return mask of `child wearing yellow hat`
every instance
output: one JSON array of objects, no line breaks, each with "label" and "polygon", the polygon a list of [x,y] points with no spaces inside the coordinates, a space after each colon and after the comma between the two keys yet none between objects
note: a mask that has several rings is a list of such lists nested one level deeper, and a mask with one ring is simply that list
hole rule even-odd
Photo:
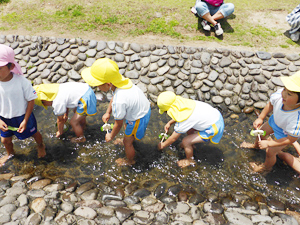
[{"label": "child wearing yellow hat", "polygon": [[107,58],[103,58],[95,61],[92,66],[83,70],[81,74],[84,80],[91,86],[97,86],[102,91],[107,92],[111,90],[113,93],[113,97],[106,112],[102,118],[103,122],[106,123],[110,118],[111,114],[113,114],[115,121],[112,132],[106,134],[105,139],[108,142],[112,140],[119,132],[123,124],[123,120],[126,120],[125,136],[123,140],[125,150],[126,158],[120,158],[116,160],[116,163],[121,166],[126,165],[131,165],[135,164],[135,150],[133,146],[134,139],[140,140],[144,137],[151,113],[150,103],[142,91],[142,90],[132,83],[130,79],[124,77],[119,73],[119,69],[117,63]]},{"label": "child wearing yellow hat", "polygon": [[[300,173],[300,162],[295,157],[288,153],[282,152],[283,149],[288,145],[293,145],[300,154],[300,147],[297,140],[300,136],[300,71],[293,75],[288,77],[280,77],[284,85],[284,88],[277,91],[271,95],[270,100],[264,108],[257,119],[253,123],[253,127],[256,129],[260,129],[266,131],[266,135],[269,135],[273,133],[276,139],[274,140],[270,138],[261,137],[261,140],[256,140],[255,144],[243,142],[240,147],[249,148],[255,148],[266,149],[266,158],[264,164],[258,164],[254,162],[249,163],[254,172],[266,172],[271,170],[276,161],[276,154],[299,173]],[[272,110],[273,112],[268,121],[263,124],[263,121]]]},{"label": "child wearing yellow hat", "polygon": [[70,125],[71,125],[75,133],[76,137],[71,138],[71,142],[77,143],[81,143],[86,141],[84,134],[84,130],[86,126],[86,116],[92,116],[97,113],[96,104],[97,102],[96,97],[93,91],[89,85],[84,83],[68,82],[67,83],[57,84],[42,84],[34,86],[34,88],[36,91],[38,98],[35,99],[35,105],[43,106],[46,110],[48,105],[53,107],[53,112],[57,117],[57,128],[56,137],[59,137],[63,134],[64,126],[68,119],[68,110],[71,109],[76,109],[76,113],[74,110],[74,114],[70,121]]},{"label": "child wearing yellow hat", "polygon": [[220,112],[208,104],[203,102],[184,98],[170,91],[165,91],[158,95],[157,104],[159,108],[159,113],[162,114],[165,112],[172,118],[165,126],[165,132],[168,132],[171,125],[175,123],[174,131],[168,139],[158,144],[158,149],[162,150],[176,141],[182,133],[187,133],[187,136],[182,139],[181,146],[185,149],[186,158],[177,162],[180,167],[185,167],[195,163],[193,156],[193,148],[196,143],[210,142],[216,144],[218,144],[223,134],[224,128],[224,121]]}]

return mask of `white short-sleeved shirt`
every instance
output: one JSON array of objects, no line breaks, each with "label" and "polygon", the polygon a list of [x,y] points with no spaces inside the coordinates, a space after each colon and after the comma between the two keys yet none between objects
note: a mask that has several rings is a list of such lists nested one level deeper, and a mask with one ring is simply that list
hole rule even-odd
[{"label": "white short-sleeved shirt", "polygon": [[25,114],[27,109],[28,101],[31,101],[37,98],[37,95],[31,84],[31,82],[21,75],[13,74],[13,78],[9,81],[5,82],[0,82],[0,116],[5,117],[3,118],[10,119],[16,117],[21,116]]},{"label": "white short-sleeved shirt", "polygon": [[204,102],[198,101],[195,100],[196,104],[195,108],[193,112],[190,116],[189,118],[184,121],[180,122],[176,122],[174,129],[177,133],[185,133],[192,128],[196,130],[201,131],[206,129],[217,122],[219,119],[221,115],[221,113],[210,105]]},{"label": "white short-sleeved shirt", "polygon": [[147,114],[150,108],[150,103],[140,88],[133,84],[133,86],[129,89],[124,89],[116,88],[116,89],[114,93],[112,105],[112,112],[115,120],[121,120],[125,119],[129,121],[134,121],[143,117]]},{"label": "white short-sleeved shirt", "polygon": [[273,111],[274,121],[278,127],[282,128],[284,133],[294,137],[300,137],[300,108],[299,108],[292,110],[286,111],[282,109],[283,105],[282,101],[282,97],[281,92],[282,94],[283,89],[279,89],[279,90],[272,94],[270,98],[270,102],[273,106]]},{"label": "white short-sleeved shirt", "polygon": [[57,116],[62,115],[67,112],[67,108],[73,109],[71,108],[76,108],[81,97],[88,91],[89,87],[89,85],[85,83],[69,82],[67,83],[63,83],[59,85],[59,89],[57,95],[53,101],[52,104],[53,109],[53,113]]}]

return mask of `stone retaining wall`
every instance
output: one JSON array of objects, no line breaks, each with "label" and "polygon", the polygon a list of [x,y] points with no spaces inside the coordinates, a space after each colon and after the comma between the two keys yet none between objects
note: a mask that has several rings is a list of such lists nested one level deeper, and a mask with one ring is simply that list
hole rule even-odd
[{"label": "stone retaining wall", "polygon": [[25,76],[36,84],[47,83],[61,83],[69,81],[83,81],[80,75],[82,68],[91,66],[96,59],[106,57],[116,61],[120,69],[120,73],[129,78],[145,92],[154,103],[158,94],[163,91],[170,90],[181,96],[225,106],[235,112],[250,111],[256,108],[263,108],[272,93],[276,91],[282,84],[279,77],[293,74],[300,69],[300,54],[267,53],[269,52],[232,51],[227,49],[215,48],[154,45],[141,45],[134,43],[125,43],[110,41],[85,40],[78,38],[69,39],[63,38],[30,36],[12,35],[0,35],[0,43],[11,46],[14,50],[18,61]]}]

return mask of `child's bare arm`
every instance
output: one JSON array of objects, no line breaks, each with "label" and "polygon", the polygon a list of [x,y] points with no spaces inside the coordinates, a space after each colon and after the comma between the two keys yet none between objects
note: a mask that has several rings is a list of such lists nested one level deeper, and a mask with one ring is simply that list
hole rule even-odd
[{"label": "child's bare arm", "polygon": [[173,123],[176,123],[176,121],[172,119],[173,120],[171,120],[166,124],[164,128],[166,133],[170,130],[169,129]]},{"label": "child's bare arm", "polygon": [[260,148],[261,149],[265,149],[269,147],[276,147],[288,145],[292,144],[296,141],[297,141],[298,138],[297,137],[293,137],[289,135],[288,136],[288,137],[283,138],[276,140],[263,140],[258,142],[258,144]]},{"label": "child's bare arm", "polygon": [[109,121],[108,120],[110,119],[110,116],[112,112],[112,107],[113,97],[110,101],[109,105],[106,112],[102,117],[102,121],[105,123]]},{"label": "child's bare arm", "polygon": [[24,132],[25,128],[26,129],[29,118],[33,110],[34,106],[34,100],[30,100],[32,101],[28,101],[28,103],[25,115],[23,121],[21,123],[17,132],[21,133]]},{"label": "child's bare arm", "polygon": [[263,121],[269,113],[273,111],[273,106],[269,101],[262,111],[257,119],[253,122],[253,126],[255,129],[259,129],[263,123]]},{"label": "child's bare arm", "polygon": [[161,150],[167,147],[172,144],[179,138],[181,134],[174,131],[170,137],[165,141],[161,143],[158,144],[158,149]]},{"label": "child's bare arm", "polygon": [[123,120],[115,120],[115,123],[111,133],[107,133],[105,137],[106,142],[109,142],[110,141],[118,134],[121,129],[123,124]]}]

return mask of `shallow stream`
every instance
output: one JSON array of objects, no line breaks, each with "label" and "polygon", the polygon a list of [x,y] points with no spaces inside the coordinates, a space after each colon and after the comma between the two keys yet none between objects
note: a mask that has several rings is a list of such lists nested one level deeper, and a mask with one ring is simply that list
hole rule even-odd
[{"label": "shallow stream", "polygon": [[[165,124],[169,119],[166,115],[159,115],[157,107],[153,107],[150,121],[146,135],[141,141],[136,143],[137,163],[132,167],[119,167],[114,163],[117,158],[125,156],[123,146],[104,142],[105,132],[101,132],[100,128],[103,124],[101,118],[106,109],[108,103],[100,103],[97,115],[87,119],[88,125],[85,131],[87,142],[83,144],[72,144],[67,137],[74,134],[69,130],[60,140],[55,137],[56,128],[55,126],[56,118],[53,114],[51,109],[45,110],[41,107],[35,107],[34,112],[38,122],[38,128],[42,134],[46,145],[47,156],[43,159],[38,159],[35,144],[31,138],[24,141],[14,140],[16,157],[9,161],[0,169],[0,173],[14,173],[18,175],[29,173],[54,179],[60,177],[69,177],[82,182],[92,180],[97,183],[103,182],[112,187],[122,186],[132,182],[142,183],[149,180],[154,181],[164,181],[171,185],[180,183],[187,188],[191,187],[201,193],[244,193],[254,197],[262,195],[266,197],[271,197],[287,203],[300,203],[300,180],[296,172],[278,160],[272,171],[265,176],[249,171],[249,162],[254,161],[264,162],[265,153],[263,150],[243,149],[238,146],[245,140],[250,142],[255,140],[249,133],[256,114],[241,114],[233,116],[228,113],[224,115],[225,123],[225,132],[219,145],[207,144],[198,144],[194,154],[197,164],[194,166],[182,169],[177,166],[177,160],[185,157],[184,150],[179,148],[179,141],[175,142],[173,146],[166,149],[162,152],[157,151],[157,145],[159,141],[158,135],[162,132]],[[0,155],[3,156],[6,152],[2,144],[0,150]],[[290,147],[286,150],[295,155],[296,151]],[[117,137],[122,138],[123,129]]]}]

